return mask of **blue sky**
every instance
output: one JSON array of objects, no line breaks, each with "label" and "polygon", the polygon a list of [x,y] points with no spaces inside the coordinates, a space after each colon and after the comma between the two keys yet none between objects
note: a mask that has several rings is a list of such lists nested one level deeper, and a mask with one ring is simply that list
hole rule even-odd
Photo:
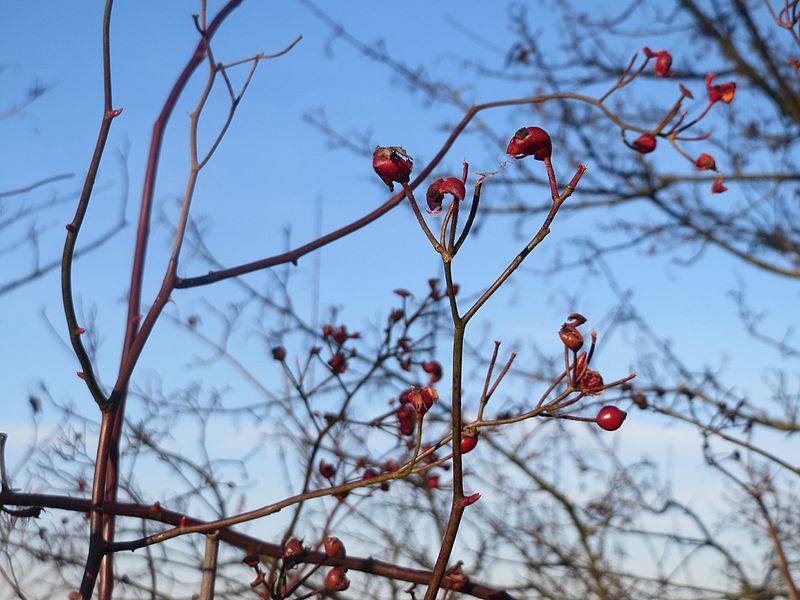
[{"label": "blue sky", "polygon": [[[373,143],[404,146],[423,163],[447,137],[440,126],[460,119],[461,113],[439,105],[427,106],[383,66],[365,59],[341,41],[331,41],[330,32],[299,3],[245,2],[213,41],[218,57],[225,61],[282,48],[298,33],[305,37],[286,57],[262,63],[226,139],[200,180],[193,209],[208,227],[207,243],[228,266],[284,250],[287,226],[292,246],[313,238],[320,210],[322,231],[340,227],[389,198],[366,158],[328,145],[302,116],[323,107],[331,123],[345,131],[370,131]],[[14,201],[31,202],[78,190],[94,144],[102,107],[100,53],[101,2],[8,2],[0,28],[0,110],[23,96],[34,81],[47,86],[47,93],[15,117],[0,122],[0,192],[55,174],[75,173],[74,179],[41,188]],[[778,355],[753,352],[737,324],[734,305],[720,293],[746,279],[752,303],[785,313],[798,302],[797,288],[710,251],[695,267],[676,267],[667,260],[635,255],[611,259],[616,274],[656,330],[673,339],[675,348],[697,366],[726,364],[731,384],[753,391],[763,391],[762,373]],[[115,122],[82,240],[90,240],[114,220],[125,179],[114,153],[126,151],[129,188],[128,221],[135,222],[150,128],[166,93],[197,40],[191,18],[196,2],[119,2],[113,12],[112,49],[115,105],[125,110]],[[378,321],[395,300],[390,291],[398,287],[423,290],[429,277],[440,275],[438,260],[404,205],[368,228],[321,251],[321,305],[341,307],[342,319],[354,330]],[[412,65],[425,64],[454,76],[461,69],[449,58],[453,48],[501,67],[503,56],[485,53],[488,44],[509,44],[506,11],[488,2],[407,2],[391,14],[368,1],[329,4],[329,13],[367,43],[383,38],[390,51]],[[91,401],[74,373],[77,363],[41,316],[46,315],[62,341],[65,335],[56,273],[0,298],[0,337],[5,341],[0,376],[5,383],[0,428],[21,431],[28,416],[27,396],[41,378],[56,395],[92,412]],[[486,307],[473,333],[523,348],[530,338],[556,346],[554,334],[568,310],[579,309],[597,323],[614,301],[601,279],[574,271],[547,279],[522,273]],[[120,235],[76,265],[75,288],[87,313],[97,307],[101,375],[109,384],[118,359],[134,230],[130,224]],[[492,218],[460,254],[455,273],[467,295],[481,291],[521,247],[505,220]],[[172,216],[186,179],[187,114],[196,99],[202,77],[195,77],[175,112],[165,143],[156,194],[157,205]],[[188,345],[168,322],[161,322],[136,372],[143,383],[156,374],[175,385],[198,376],[184,367],[199,350]],[[59,254],[73,205],[68,202],[37,220],[43,259]],[[209,302],[223,307],[235,290],[231,284],[178,292],[168,313],[185,317]],[[457,143],[439,174],[458,174],[461,160],[477,157],[473,170],[494,170],[505,158],[488,155],[475,136],[467,135]],[[635,368],[635,348],[618,336],[601,353],[602,366],[612,379]],[[145,305],[156,291],[169,247],[165,229],[156,225],[150,246]],[[481,100],[528,95],[531,89],[504,84],[488,90],[476,75],[462,70],[465,97]],[[591,228],[595,221],[577,216],[554,226],[544,254]],[[313,279],[314,258],[302,259],[295,275],[298,309],[313,321],[311,297],[306,293]],[[1,258],[0,274],[24,272],[32,257],[23,243],[18,252]],[[241,343],[255,369],[263,362],[264,344],[242,333]],[[224,97],[217,96],[209,107],[204,139],[225,114]],[[508,125],[509,136],[520,126],[505,108],[486,118]],[[573,166],[558,158],[557,139],[554,162],[563,181]],[[26,221],[6,235],[17,244],[32,223]],[[181,274],[200,274],[203,265],[188,257]],[[542,16],[543,36],[558,35],[559,25]],[[622,431],[637,452],[649,437]],[[503,190],[486,185],[483,202],[492,202]],[[675,161],[667,149],[660,149],[651,160]],[[268,287],[270,276],[252,275],[247,280]],[[581,305],[569,307],[566,298],[577,293]],[[783,323],[776,319],[766,322],[780,331]],[[637,50],[637,40],[621,52]],[[667,453],[672,440],[655,453]]]}]

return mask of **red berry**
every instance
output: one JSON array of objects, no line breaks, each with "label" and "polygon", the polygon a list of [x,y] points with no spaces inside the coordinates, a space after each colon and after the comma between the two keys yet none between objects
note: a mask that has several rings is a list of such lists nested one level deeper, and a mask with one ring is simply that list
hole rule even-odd
[{"label": "red berry", "polygon": [[672,61],[672,58],[669,52],[663,50],[659,51],[653,51],[646,47],[643,49],[645,54],[649,58],[655,58],[654,71],[657,77],[661,77],[663,78],[671,76],[670,69]]},{"label": "red berry", "polygon": [[711,193],[715,194],[718,193],[723,193],[729,189],[723,184],[723,179],[722,175],[718,175],[713,184],[712,183]]},{"label": "red berry", "polygon": [[614,406],[609,405],[601,408],[596,417],[596,422],[599,427],[607,431],[614,431],[620,428],[626,417],[627,413]]},{"label": "red berry", "polygon": [[717,170],[715,159],[710,155],[706,153],[702,153],[695,161],[695,165],[698,170]]},{"label": "red berry", "polygon": [[331,479],[336,473],[336,469],[332,464],[328,463],[323,459],[319,464],[319,472],[324,478]]},{"label": "red berry", "polygon": [[656,138],[650,134],[643,134],[631,143],[632,148],[643,154],[650,153],[656,148],[657,142]]},{"label": "red berry", "polygon": [[507,153],[516,159],[520,159],[526,156],[532,155],[536,160],[541,160],[550,159],[552,152],[552,145],[550,137],[546,131],[538,127],[523,127],[516,132],[510,141],[507,148]]},{"label": "red berry", "polygon": [[328,558],[335,559],[341,559],[345,557],[346,553],[344,545],[338,537],[326,537],[323,542],[325,554]]},{"label": "red berry", "polygon": [[433,383],[437,382],[442,379],[442,368],[441,364],[437,361],[430,361],[422,363],[422,368],[424,372],[430,374],[430,382]]},{"label": "red berry", "polygon": [[403,183],[407,183],[413,166],[413,160],[402,147],[397,146],[387,147],[383,147],[377,146],[374,152],[373,159],[373,167],[375,171],[384,183],[389,187],[390,191],[394,191],[394,187],[393,182]]},{"label": "red berry", "polygon": [[582,334],[573,326],[565,323],[559,331],[559,336],[566,347],[576,353],[582,347],[584,342]]},{"label": "red berry", "polygon": [[709,102],[714,103],[721,100],[724,103],[730,103],[734,99],[736,86],[735,82],[729,82],[712,86],[714,75],[709,73],[706,77],[706,85]]},{"label": "red berry", "polygon": [[477,431],[470,433],[464,432],[460,444],[460,448],[463,455],[471,451],[477,446],[478,440],[478,435]]},{"label": "red berry", "polygon": [[342,567],[334,567],[327,573],[325,581],[326,589],[332,591],[345,591],[349,586],[350,582],[346,576],[346,569]]},{"label": "red berry", "polygon": [[286,357],[286,351],[284,347],[279,346],[272,349],[272,356],[274,360],[280,361],[284,361]]},{"label": "red berry", "polygon": [[283,545],[282,556],[285,561],[292,563],[297,561],[305,554],[306,550],[303,546],[301,541],[296,538],[291,538]]}]

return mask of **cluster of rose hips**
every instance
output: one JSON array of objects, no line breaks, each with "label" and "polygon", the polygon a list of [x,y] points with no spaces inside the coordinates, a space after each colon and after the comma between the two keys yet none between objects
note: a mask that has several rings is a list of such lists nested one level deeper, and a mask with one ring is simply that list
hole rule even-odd
[{"label": "cluster of rose hips", "polygon": [[[735,82],[728,82],[720,84],[713,84],[714,74],[707,74],[705,82],[708,104],[702,114],[689,125],[679,128],[687,114],[683,112],[670,131],[663,135],[674,138],[677,132],[682,131],[695,124],[704,116],[715,103],[720,102],[727,104],[731,103],[735,96],[736,86]],[[672,58],[669,52],[664,50],[654,51],[646,46],[643,50],[647,61],[654,58],[654,72],[657,77],[664,78],[674,77],[675,73],[671,71]],[[657,145],[657,139],[655,134],[661,134],[660,130],[643,134],[628,145],[639,153],[646,154],[654,151]],[[700,171],[717,171],[716,161],[712,156],[706,153],[702,153],[695,159],[680,151]],[[669,120],[676,115],[684,98],[692,99],[694,94],[685,87],[679,84],[681,95],[675,106],[670,113],[670,118],[664,121],[662,127],[667,125]],[[718,174],[711,188],[711,193],[722,193],[728,189],[723,184],[722,174]]]},{"label": "cluster of rose hips", "polygon": [[[596,344],[597,332],[593,330],[591,334],[592,341],[589,351],[581,351],[584,345],[584,338],[578,328],[586,322],[586,318],[578,313],[571,313],[559,331],[559,336],[565,347],[565,353],[573,357],[567,361],[567,376],[568,384],[578,390],[582,395],[593,396],[599,396],[606,388],[601,374],[597,371],[589,368]],[[594,419],[595,423],[601,428],[608,431],[613,431],[620,428],[626,417],[626,413],[617,407],[608,405],[601,408]]]},{"label": "cluster of rose hips", "polygon": [[[280,570],[276,571],[277,563],[268,575],[261,568],[261,562],[258,555],[252,554],[245,557],[242,562],[256,571],[256,578],[249,584],[253,589],[262,586],[266,589],[260,593],[263,598],[283,598],[292,594],[299,585],[307,576],[300,578],[295,578],[296,583],[286,583],[286,575],[307,558],[310,549],[304,546],[301,540],[292,537],[282,545]],[[341,566],[334,566],[326,573],[324,585],[319,592],[340,592],[348,589],[350,582],[346,575],[347,569]],[[335,563],[343,560],[346,556],[346,551],[344,545],[338,537],[327,536],[322,543],[326,561]],[[312,568],[312,573],[322,565],[318,564]]]}]

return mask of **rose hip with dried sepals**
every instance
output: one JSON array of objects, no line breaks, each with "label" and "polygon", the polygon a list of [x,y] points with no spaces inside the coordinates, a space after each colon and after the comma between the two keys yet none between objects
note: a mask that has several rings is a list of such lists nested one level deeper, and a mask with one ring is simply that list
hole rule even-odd
[{"label": "rose hip with dried sepals", "polygon": [[648,58],[655,58],[654,71],[657,77],[665,78],[672,76],[670,69],[672,62],[672,58],[668,51],[661,50],[659,51],[652,51],[649,47],[644,47],[643,51]]},{"label": "rose hip with dried sepals", "polygon": [[695,161],[695,165],[698,170],[710,170],[717,171],[715,160],[712,156],[706,153],[701,153]]},{"label": "rose hip with dried sepals", "polygon": [[559,331],[559,336],[561,340],[568,349],[574,352],[580,350],[584,342],[582,334],[572,325],[565,323]]},{"label": "rose hip with dried sepals", "polygon": [[614,431],[620,428],[628,414],[615,406],[608,405],[601,408],[596,417],[595,421],[599,427],[607,431]]},{"label": "rose hip with dried sepals", "polygon": [[323,544],[325,553],[328,558],[340,560],[346,556],[345,546],[339,538],[330,536],[323,539]]},{"label": "rose hip with dried sepals", "polygon": [[520,159],[532,155],[534,159],[542,161],[551,157],[552,153],[552,143],[549,135],[545,130],[538,127],[524,127],[517,130],[511,139],[507,147],[506,153],[516,159]]},{"label": "rose hip with dried sepals", "polygon": [[736,82],[728,82],[716,85],[711,85],[715,76],[714,74],[708,73],[705,80],[708,97],[710,102],[713,103],[720,101],[724,103],[731,103],[735,96]]},{"label": "rose hip with dried sepals", "polygon": [[346,576],[347,569],[340,567],[334,567],[326,574],[325,583],[326,589],[330,591],[344,591],[349,587],[350,583],[349,579]]},{"label": "rose hip with dried sepals", "polygon": [[451,194],[457,201],[463,201],[466,192],[464,185],[460,179],[453,177],[445,179],[439,179],[433,182],[429,187],[427,191],[426,198],[430,214],[440,214],[442,211],[442,204],[445,194]]},{"label": "rose hip with dried sepals", "polygon": [[590,396],[598,396],[602,394],[603,390],[602,388],[604,384],[602,376],[598,371],[588,369],[578,378],[578,388],[580,392]]},{"label": "rose hip with dried sepals", "polygon": [[282,550],[282,558],[289,563],[293,563],[297,561],[305,554],[306,550],[301,541],[296,538],[291,538],[284,543]]},{"label": "rose hip with dried sepals", "polygon": [[401,183],[408,183],[413,164],[413,160],[403,148],[398,146],[383,147],[379,146],[375,150],[373,156],[373,168],[380,178],[388,187],[390,191],[394,191],[394,182]]}]

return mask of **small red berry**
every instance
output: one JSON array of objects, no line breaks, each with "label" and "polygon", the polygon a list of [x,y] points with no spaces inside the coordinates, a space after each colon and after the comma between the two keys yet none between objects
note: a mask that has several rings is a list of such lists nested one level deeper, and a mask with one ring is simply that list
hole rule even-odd
[{"label": "small red berry", "polygon": [[433,360],[422,363],[422,368],[424,372],[430,374],[430,382],[433,383],[437,382],[442,379],[442,365],[437,361]]},{"label": "small red berry", "polygon": [[531,155],[537,160],[541,160],[550,159],[552,152],[552,143],[550,137],[546,131],[538,127],[523,127],[516,132],[509,143],[506,152],[514,158],[519,159]]},{"label": "small red berry", "polygon": [[333,465],[329,463],[322,459],[319,464],[319,472],[324,478],[330,479],[334,477],[336,473],[336,469]]},{"label": "small red berry", "polygon": [[584,342],[582,334],[573,326],[565,323],[559,331],[559,337],[567,348],[576,353],[582,347]]},{"label": "small red berry", "polygon": [[417,415],[413,407],[407,404],[400,407],[395,414],[398,420],[401,434],[406,435],[413,435],[417,421]]},{"label": "small red berry", "polygon": [[607,431],[614,431],[620,428],[626,417],[627,413],[614,406],[609,405],[601,408],[596,417],[596,422],[599,427]]},{"label": "small red berry", "polygon": [[272,357],[277,361],[284,361],[286,357],[286,350],[281,345],[272,349]]},{"label": "small red berry", "polygon": [[478,440],[478,432],[473,430],[474,431],[467,431],[463,432],[460,444],[461,453],[465,454],[473,450],[477,446]]},{"label": "small red berry", "polygon": [[338,537],[326,537],[323,542],[324,550],[327,557],[333,559],[341,559],[345,557],[346,553],[344,545]]},{"label": "small red berry", "polygon": [[632,148],[643,154],[650,153],[656,148],[657,142],[656,138],[650,134],[643,134],[631,143]]},{"label": "small red berry", "polygon": [[402,147],[397,146],[385,147],[377,146],[374,152],[373,159],[373,167],[375,171],[381,179],[388,187],[390,191],[394,191],[394,186],[393,182],[402,183],[407,183],[413,166],[413,160]]},{"label": "small red berry", "polygon": [[325,579],[326,589],[330,591],[345,591],[349,586],[350,582],[346,575],[346,569],[342,567],[333,567],[327,574]]},{"label": "small red berry", "polygon": [[431,214],[438,214],[442,212],[442,204],[445,194],[451,194],[457,201],[463,201],[466,194],[464,185],[460,179],[452,177],[445,179],[439,179],[435,181],[429,186],[426,196],[428,206]]},{"label": "small red berry", "polygon": [[710,170],[717,171],[715,160],[712,156],[706,153],[701,153],[695,162],[695,165],[698,170]]},{"label": "small red berry", "polygon": [[291,538],[283,545],[282,556],[285,561],[291,563],[295,562],[301,558],[305,554],[306,550],[302,544],[302,542],[296,538]]},{"label": "small red berry", "polygon": [[347,369],[348,365],[345,356],[340,352],[338,352],[328,360],[328,364],[332,371],[337,374],[343,374]]},{"label": "small red berry", "polygon": [[440,489],[439,479],[439,475],[430,475],[425,482],[425,486],[429,489]]},{"label": "small red berry", "polygon": [[655,58],[654,71],[657,77],[665,78],[671,76],[670,68],[672,63],[672,58],[669,52],[663,50],[659,51],[653,51],[646,47],[643,50],[645,54],[648,58]]},{"label": "small red berry", "polygon": [[723,185],[723,178],[721,174],[717,176],[717,177],[712,185],[711,194],[722,193],[729,189]]},{"label": "small red berry", "polygon": [[715,75],[710,73],[706,77],[706,86],[709,100],[712,104],[720,100],[724,103],[731,103],[734,98],[736,86],[735,82],[729,82],[716,85],[712,85]]}]

